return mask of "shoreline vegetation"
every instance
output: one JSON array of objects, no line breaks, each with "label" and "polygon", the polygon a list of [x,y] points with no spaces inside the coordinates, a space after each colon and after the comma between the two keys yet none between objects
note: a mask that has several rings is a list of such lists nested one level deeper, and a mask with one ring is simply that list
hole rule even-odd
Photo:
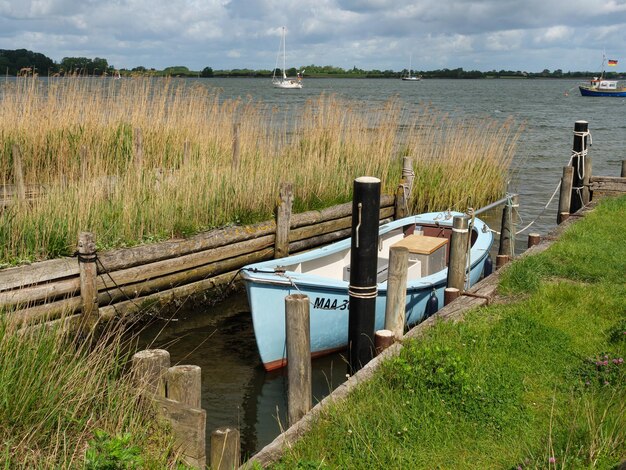
[{"label": "shoreline vegetation", "polygon": [[417,338],[407,340],[399,356],[386,360],[368,382],[361,383],[348,397],[323,409],[302,439],[286,447],[282,460],[269,467],[277,469],[392,468],[429,469],[433,468],[530,469],[584,468],[617,469],[626,459],[626,288],[624,284],[626,249],[624,243],[626,196],[601,200],[596,208],[570,227],[545,251],[525,257],[510,264],[500,279],[498,302],[467,313],[461,323],[439,321]]},{"label": "shoreline vegetation", "polygon": [[[151,77],[226,78],[233,77],[272,78],[274,70],[245,68],[226,70],[214,70],[210,65],[200,70],[191,70],[185,66],[171,66],[161,70],[142,66],[118,69],[108,63],[106,58],[64,57],[59,64],[42,54],[23,49],[11,50],[0,49],[0,72],[8,76],[28,76],[37,75],[43,77],[70,76],[76,75],[85,76],[119,76],[124,77],[147,76]],[[444,78],[449,79],[483,79],[506,78],[530,79],[553,78],[585,79],[598,75],[597,71],[564,71],[560,69],[552,70],[546,69],[536,72],[505,70],[495,70],[488,71],[466,70],[460,67],[451,69],[447,68],[427,71],[411,70],[414,74],[426,79]],[[381,78],[398,79],[408,74],[408,69],[396,70],[366,70],[355,67],[347,69],[330,65],[319,66],[311,64],[287,69],[287,75],[295,77],[299,70],[306,70],[306,78]],[[605,77],[613,80],[623,78],[623,74],[607,70]]]},{"label": "shoreline vegetation", "polygon": [[503,196],[521,125],[487,119],[455,120],[426,106],[408,106],[397,98],[375,106],[341,99],[333,95],[320,95],[295,108],[281,109],[250,99],[221,99],[219,89],[197,83],[169,79],[83,80],[76,78],[54,81],[24,77],[0,83],[0,100],[5,118],[0,123],[0,182],[10,186],[16,181],[15,152],[21,156],[21,177],[26,185],[41,188],[41,195],[25,203],[16,199],[0,213],[0,267],[70,255],[75,251],[77,233],[84,231],[94,232],[99,250],[166,240],[232,224],[245,224],[271,219],[281,182],[293,182],[296,213],[350,201],[353,178],[367,174],[382,178],[382,193],[393,194],[401,177],[402,157],[411,155],[416,176],[409,211],[477,208]]}]

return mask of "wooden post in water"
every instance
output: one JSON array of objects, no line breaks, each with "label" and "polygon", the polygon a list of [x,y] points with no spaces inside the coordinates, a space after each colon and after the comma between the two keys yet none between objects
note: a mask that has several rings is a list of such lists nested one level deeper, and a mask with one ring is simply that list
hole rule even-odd
[{"label": "wooden post in water", "polygon": [[590,179],[592,175],[592,157],[587,155],[584,160],[584,173],[582,181],[582,204],[586,206],[590,202],[591,198],[590,187]]},{"label": "wooden post in water", "polygon": [[404,335],[406,309],[406,297],[409,249],[404,246],[391,246],[389,252],[389,257],[386,306],[385,313],[385,330],[390,330],[397,341]]},{"label": "wooden post in water", "polygon": [[527,247],[530,248],[540,243],[541,239],[541,237],[539,233],[529,233],[528,236],[528,242]]},{"label": "wooden post in water", "polygon": [[380,208],[380,179],[373,177],[363,176],[354,180],[352,218],[349,295],[348,356],[348,374],[354,374],[374,357],[375,308],[377,293],[377,268],[379,216]]},{"label": "wooden post in water", "polygon": [[572,166],[563,167],[563,173],[561,183],[559,199],[559,205],[557,217],[557,224],[561,223],[569,217],[571,201],[574,169]]},{"label": "wooden post in water", "polygon": [[379,330],[375,332],[375,354],[378,355],[393,344],[394,344],[395,336],[393,332],[384,328],[383,330]]},{"label": "wooden post in water", "polygon": [[160,397],[165,397],[166,393],[166,383],[165,376],[170,366],[170,356],[168,351],[161,349],[150,349],[138,352],[133,355],[132,362],[132,370],[134,383],[137,388]]},{"label": "wooden post in water", "polygon": [[583,205],[582,195],[584,172],[584,161],[587,152],[588,126],[588,121],[575,121],[573,147],[571,165],[574,169],[569,213],[572,214],[578,211]]},{"label": "wooden post in water", "polygon": [[626,177],[626,160],[622,160],[621,165],[621,171],[620,175],[622,178]]},{"label": "wooden post in water", "polygon": [[83,333],[88,333],[98,321],[98,299],[96,253],[95,235],[89,232],[80,232],[78,242],[78,255],[80,286],[81,304],[82,315],[81,326]]},{"label": "wooden post in water", "polygon": [[453,217],[453,224],[450,242],[450,254],[448,270],[447,286],[455,288],[462,292],[465,288],[465,277],[467,265],[467,254],[469,231],[469,217],[465,215]]},{"label": "wooden post in water", "polygon": [[461,292],[461,290],[457,288],[453,287],[446,287],[444,290],[444,306],[447,305],[454,300],[460,296]]},{"label": "wooden post in water", "polygon": [[289,255],[289,236],[291,215],[292,211],[293,199],[292,183],[282,183],[280,187],[279,196],[279,204],[276,209],[276,226],[275,249],[275,258],[281,258]]},{"label": "wooden post in water", "polygon": [[134,160],[135,167],[139,172],[143,167],[143,153],[142,136],[142,132],[140,128],[135,128],[133,134],[133,138]]},{"label": "wooden post in water", "polygon": [[286,348],[287,352],[288,387],[288,422],[290,427],[301,419],[311,408],[312,404],[311,359],[310,330],[310,310],[309,297],[303,294],[291,294],[285,297]]},{"label": "wooden post in water", "polygon": [[13,170],[14,172],[14,180],[17,196],[18,203],[21,205],[26,202],[26,192],[23,171],[20,148],[16,143],[12,147]]},{"label": "wooden post in water", "polygon": [[515,253],[515,240],[517,221],[518,217],[519,199],[519,195],[512,195],[507,203],[503,208],[499,250],[498,255],[506,255],[513,259]]},{"label": "wooden post in water", "polygon": [[238,430],[226,427],[215,430],[211,435],[210,446],[211,446],[210,457],[210,470],[227,470],[238,469],[240,465],[240,434]]},{"label": "wooden post in water", "polygon": [[201,409],[201,367],[193,365],[178,365],[169,368],[167,371],[167,397],[172,400],[188,405],[191,407]]}]

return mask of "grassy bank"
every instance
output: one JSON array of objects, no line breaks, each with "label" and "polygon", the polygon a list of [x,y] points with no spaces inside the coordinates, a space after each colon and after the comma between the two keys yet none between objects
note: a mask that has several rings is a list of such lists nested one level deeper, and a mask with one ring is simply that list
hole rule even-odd
[{"label": "grassy bank", "polygon": [[0,213],[0,263],[9,264],[50,258],[74,252],[79,231],[94,231],[100,248],[124,246],[181,236],[232,223],[245,223],[271,218],[281,181],[294,182],[295,210],[300,211],[346,202],[351,198],[352,180],[359,175],[380,176],[385,194],[393,192],[400,179],[402,156],[414,156],[417,177],[413,210],[465,207],[470,199],[474,207],[502,196],[519,129],[509,123],[475,120],[468,122],[455,121],[427,108],[409,107],[395,99],[376,106],[322,95],[290,109],[279,109],[248,99],[222,99],[218,90],[180,80],[139,78],[119,80],[74,77],[43,81],[29,77],[1,83],[0,98],[4,118],[0,122],[0,184],[12,184],[16,178],[12,148],[19,146],[25,183],[46,185],[44,195],[25,206],[14,205]]},{"label": "grassy bank", "polygon": [[169,437],[165,428],[158,424],[150,404],[138,400],[137,392],[130,386],[129,379],[120,373],[124,358],[121,354],[119,335],[112,333],[93,348],[88,348],[55,331],[40,331],[27,335],[19,333],[2,319],[0,323],[0,468],[15,469],[85,468],[89,469],[120,468],[176,468]]},{"label": "grassy bank", "polygon": [[624,243],[626,198],[606,200],[586,218],[568,229],[561,239],[543,253],[515,262],[502,278],[500,289],[504,301],[470,313],[462,324],[439,323],[420,339],[407,342],[400,356],[386,362],[372,381],[362,385],[345,401],[328,408],[305,438],[290,449],[276,468],[489,468],[508,469],[531,468],[612,468],[626,459],[626,285],[626,247]]}]

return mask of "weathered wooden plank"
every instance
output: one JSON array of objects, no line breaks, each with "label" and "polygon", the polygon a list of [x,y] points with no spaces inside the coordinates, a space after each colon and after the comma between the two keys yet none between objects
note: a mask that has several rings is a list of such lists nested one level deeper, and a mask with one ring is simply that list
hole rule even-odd
[{"label": "weathered wooden plank", "polygon": [[59,258],[61,259],[50,260],[34,263],[30,265],[8,268],[0,271],[0,291],[4,291],[45,282],[79,275],[79,266],[76,258]]},{"label": "weathered wooden plank", "polygon": [[170,399],[156,396],[150,397],[155,403],[161,415],[170,423],[175,441],[175,451],[181,453],[185,462],[192,467],[197,468],[204,469],[206,465],[206,410],[194,408]]},{"label": "weathered wooden plank", "polygon": [[615,192],[622,193],[626,192],[626,178],[622,177],[609,177],[605,176],[603,177],[595,176],[590,178],[590,190],[593,192]]},{"label": "weathered wooden plank", "polygon": [[65,315],[72,315],[79,312],[81,307],[81,300],[80,296],[74,297],[15,311],[7,314],[8,321],[21,325],[25,325],[58,319]]},{"label": "weathered wooden plank", "polygon": [[[274,234],[212,249],[181,256],[144,265],[102,274],[99,278],[99,289],[113,285],[120,286],[152,279],[178,272],[191,270],[214,263],[263,250],[274,245]],[[102,262],[103,267],[108,269],[108,265]],[[208,272],[216,268],[210,268]]]},{"label": "weathered wooden plank", "polygon": [[73,296],[79,294],[80,282],[78,277],[68,279],[12,290],[0,292],[0,307],[6,307],[14,305],[24,305],[37,303],[43,301],[53,301],[59,298]]},{"label": "weathered wooden plank", "polygon": [[270,235],[275,233],[275,221],[269,221],[253,225],[229,227],[199,234],[184,240],[172,240],[156,244],[142,245],[137,247],[120,249],[99,253],[99,259],[108,271],[114,271],[155,262],[188,254],[212,249],[226,245]]}]

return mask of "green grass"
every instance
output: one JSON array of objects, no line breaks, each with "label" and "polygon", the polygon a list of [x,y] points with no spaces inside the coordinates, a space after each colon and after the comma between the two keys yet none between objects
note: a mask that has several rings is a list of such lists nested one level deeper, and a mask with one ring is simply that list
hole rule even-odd
[{"label": "green grass", "polygon": [[489,468],[506,469],[529,468],[613,468],[626,458],[626,302],[626,268],[623,236],[625,229],[626,197],[605,201],[596,210],[574,226],[546,252],[515,262],[502,278],[502,291],[512,295],[510,302],[493,305],[470,313],[463,323],[438,323],[418,340],[408,341],[399,356],[385,362],[372,381],[359,386],[348,399],[325,410],[311,431],[289,451],[274,468]]},{"label": "green grass", "polygon": [[[86,461],[89,468],[138,468],[124,466],[120,463],[142,462],[141,468],[163,469],[176,466],[165,426],[159,423],[149,403],[139,400],[137,392],[132,388],[128,376],[121,373],[125,358],[121,353],[120,335],[116,333],[108,334],[99,342],[87,347],[87,343],[70,339],[59,331],[41,329],[31,334],[18,333],[4,318],[0,318],[0,447],[4,450],[0,454],[0,468],[14,469],[83,468]],[[119,466],[103,466],[99,464],[117,461]]]}]

